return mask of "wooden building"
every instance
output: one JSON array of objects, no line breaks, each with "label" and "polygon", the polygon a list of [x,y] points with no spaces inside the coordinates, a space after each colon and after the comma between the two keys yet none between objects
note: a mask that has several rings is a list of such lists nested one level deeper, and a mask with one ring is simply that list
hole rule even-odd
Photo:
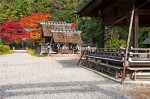
[{"label": "wooden building", "polygon": [[[73,26],[74,23],[58,22],[41,22],[40,24],[42,29],[41,34],[41,38],[45,38],[45,43],[50,44],[50,52],[48,53],[54,53],[69,54],[76,53],[80,52],[80,46],[82,42],[81,35],[80,36],[81,31],[77,31]],[[43,44],[43,48],[47,48],[44,46]]]},{"label": "wooden building", "polygon": [[[150,4],[149,0],[91,0],[91,2],[90,2],[78,12],[76,13],[81,17],[89,16],[92,17],[100,17],[102,20],[102,25],[105,26],[129,26],[130,21],[130,17],[133,6],[134,6],[135,11],[134,20],[134,31],[133,46],[134,48],[138,48],[138,28],[139,26],[144,27],[150,27]],[[101,39],[104,39],[104,34],[103,34]],[[103,45],[104,47],[104,44]]]},{"label": "wooden building", "polygon": [[[110,73],[111,75],[112,71],[116,76],[116,78],[120,76],[121,78],[122,76],[122,81],[123,83],[125,77],[136,80],[138,76],[139,79],[144,78],[142,79],[150,80],[150,48],[138,48],[138,28],[141,27],[150,27],[150,0],[92,0],[79,11],[76,13],[81,17],[87,17],[85,16],[92,17],[98,17],[102,19],[102,23],[101,23],[103,27],[108,26],[126,26],[128,27],[133,23],[133,31],[134,29],[133,38],[133,48],[129,49],[128,48],[124,49],[106,49],[102,48],[95,50],[88,50],[85,55],[86,59],[82,59],[82,63],[88,67],[92,68],[96,68],[99,70],[98,71]],[[104,42],[104,36],[105,32],[102,32],[101,38]],[[132,19],[131,15],[134,15]],[[133,22],[131,20],[133,19]],[[103,46],[104,48],[104,43]]]}]

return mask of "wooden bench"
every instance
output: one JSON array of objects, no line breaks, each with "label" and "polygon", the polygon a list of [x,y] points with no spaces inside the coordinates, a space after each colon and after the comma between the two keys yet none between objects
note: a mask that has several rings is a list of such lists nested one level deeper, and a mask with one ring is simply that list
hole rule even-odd
[{"label": "wooden bench", "polygon": [[108,61],[115,62],[119,63],[118,62],[123,64],[123,60],[112,59],[110,58],[100,57],[92,55],[85,55],[86,59],[84,61],[88,62],[86,64],[88,68],[88,63],[92,63],[96,65],[96,66],[100,66],[98,67],[102,69],[100,69],[103,74],[104,71],[110,74],[114,74],[112,73],[106,69],[106,67],[109,68],[113,69],[114,71],[115,69],[115,76],[116,78],[120,76],[119,73],[119,71],[122,75],[122,71],[123,67],[109,64],[109,62],[104,63],[102,62],[103,60]]},{"label": "wooden bench", "polygon": [[[122,73],[124,61],[125,49],[111,49],[99,48],[101,49],[92,50],[88,50],[85,55],[85,65],[91,64],[94,65],[99,66],[97,67],[101,68],[101,72],[106,71],[110,73],[111,73],[112,68],[117,74],[117,71],[121,71],[121,75]],[[127,72],[126,74],[131,76],[133,72],[134,78],[136,81],[137,75],[140,76],[140,74],[143,75],[148,76],[150,75],[147,75],[150,71],[147,73],[145,73],[145,71],[150,70],[150,49],[140,48],[136,48],[132,49],[129,49],[129,52],[127,58]],[[142,70],[142,73],[140,73],[139,74],[139,70],[141,72]],[[108,69],[109,67],[110,71],[106,69]],[[143,72],[145,74],[142,74]]]}]

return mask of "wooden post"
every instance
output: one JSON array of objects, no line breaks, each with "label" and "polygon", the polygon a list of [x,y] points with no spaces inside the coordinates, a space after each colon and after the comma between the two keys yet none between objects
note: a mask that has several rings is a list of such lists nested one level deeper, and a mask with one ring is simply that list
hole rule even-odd
[{"label": "wooden post", "polygon": [[124,62],[123,67],[124,65],[122,77],[121,84],[124,84],[124,79],[126,71],[127,62],[128,54],[129,45],[131,36],[132,27],[134,14],[134,4],[133,7],[131,15],[130,23],[128,36],[126,48],[124,60]]},{"label": "wooden post", "polygon": [[85,53],[85,52],[82,53],[81,51],[81,56],[77,64],[78,66],[80,62]]},{"label": "wooden post", "polygon": [[134,24],[134,28],[133,41],[133,46],[134,48],[138,48],[138,34],[139,20],[139,16],[137,15],[135,15]]}]

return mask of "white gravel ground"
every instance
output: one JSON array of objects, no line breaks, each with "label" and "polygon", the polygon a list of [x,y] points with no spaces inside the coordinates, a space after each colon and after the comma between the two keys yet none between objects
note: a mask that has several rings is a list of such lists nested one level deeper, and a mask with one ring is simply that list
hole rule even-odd
[{"label": "white gravel ground", "polygon": [[121,85],[118,83],[107,79],[99,75],[85,69],[81,67],[76,66],[78,59],[74,57],[42,57],[33,57],[26,53],[14,53],[16,54],[6,55],[1,55],[0,58],[0,99],[54,99],[126,99],[133,98],[129,95],[125,94],[127,92],[132,90],[136,90],[145,88],[148,86],[132,85]]}]

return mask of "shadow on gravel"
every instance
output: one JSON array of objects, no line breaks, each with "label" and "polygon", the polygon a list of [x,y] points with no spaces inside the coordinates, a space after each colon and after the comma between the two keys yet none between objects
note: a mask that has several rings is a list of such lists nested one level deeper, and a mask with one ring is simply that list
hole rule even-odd
[{"label": "shadow on gravel", "polygon": [[57,60],[57,62],[63,66],[65,68],[79,68],[81,67],[77,66],[78,60],[77,59],[74,59],[70,60]]},{"label": "shadow on gravel", "polygon": [[107,84],[108,85],[111,86],[112,82],[111,81],[111,85],[108,81],[108,84],[105,82],[107,81],[77,81],[75,82],[64,82],[48,83],[43,83],[27,84],[20,84],[10,85],[6,85],[0,86],[0,95],[2,99],[6,97],[10,97],[17,96],[21,97],[22,96],[34,95],[47,94],[51,94],[68,93],[80,93],[95,92],[99,92],[106,95],[110,96],[114,98],[125,98],[125,96],[117,93],[112,90],[104,89],[98,86],[99,85]]}]

